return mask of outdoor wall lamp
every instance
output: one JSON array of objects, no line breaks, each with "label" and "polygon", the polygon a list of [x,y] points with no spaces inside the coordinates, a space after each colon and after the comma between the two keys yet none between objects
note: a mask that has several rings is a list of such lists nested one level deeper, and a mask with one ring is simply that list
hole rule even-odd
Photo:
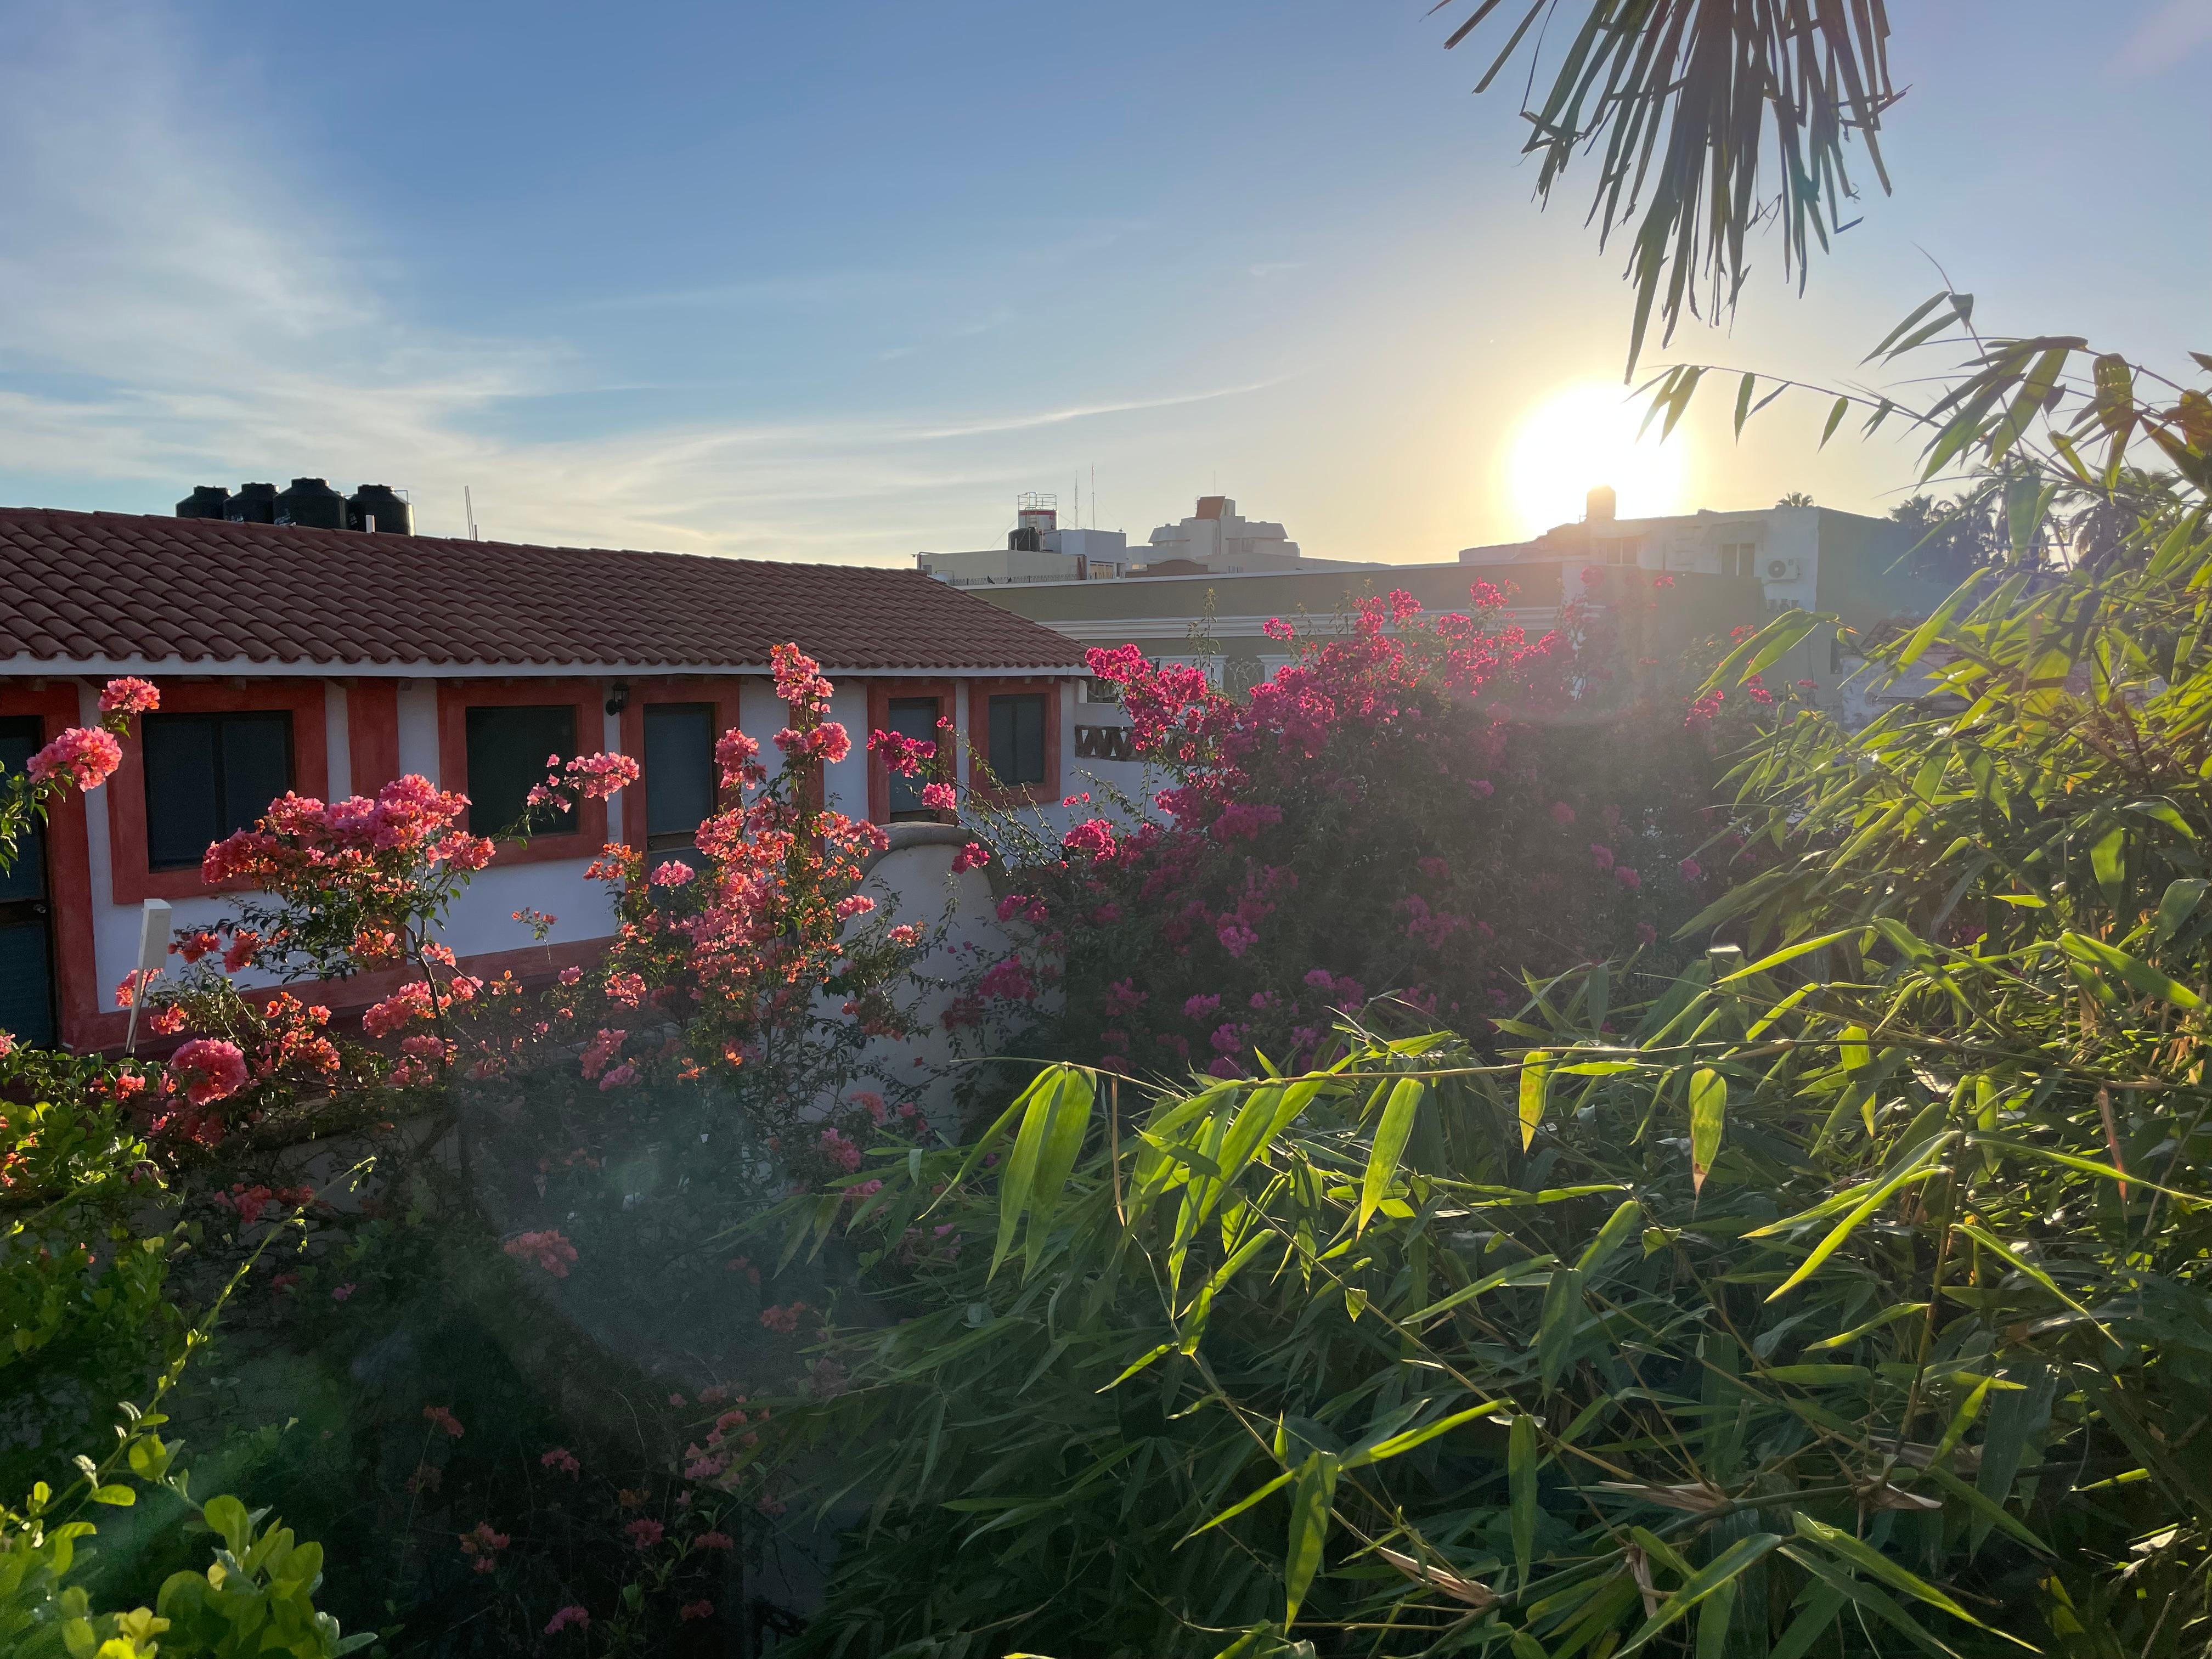
[{"label": "outdoor wall lamp", "polygon": [[629,687],[627,682],[618,680],[611,685],[605,706],[606,713],[611,715],[619,715],[627,708],[629,697]]}]

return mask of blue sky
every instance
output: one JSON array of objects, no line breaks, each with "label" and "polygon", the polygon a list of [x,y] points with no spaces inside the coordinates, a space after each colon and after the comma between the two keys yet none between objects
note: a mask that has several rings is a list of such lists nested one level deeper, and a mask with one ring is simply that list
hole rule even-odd
[{"label": "blue sky", "polygon": [[[0,29],[0,501],[160,512],[191,484],[313,474],[408,488],[427,532],[457,531],[465,483],[488,535],[878,562],[998,540],[1019,489],[1086,490],[1085,520],[1142,535],[1216,486],[1326,556],[1417,560],[1533,530],[1511,460],[1522,423],[1568,386],[1620,376],[1629,311],[1616,255],[1597,253],[1579,189],[1540,216],[1512,98],[1468,96],[1482,63],[1419,2],[841,4],[75,5],[16,0]],[[1893,9],[1899,104],[1886,134],[1893,181],[1797,297],[1771,246],[1729,330],[1686,330],[1673,354],[1835,380],[1948,269],[1994,331],[2073,331],[2166,364],[2209,344],[2212,0],[1954,0]],[[1812,450],[1817,414],[1778,407],[1735,446],[1719,402],[1683,429],[1679,501],[1622,500],[1622,509],[1759,505],[1795,487],[1838,506],[1882,508],[1909,478],[1907,456],[1887,443]]]}]

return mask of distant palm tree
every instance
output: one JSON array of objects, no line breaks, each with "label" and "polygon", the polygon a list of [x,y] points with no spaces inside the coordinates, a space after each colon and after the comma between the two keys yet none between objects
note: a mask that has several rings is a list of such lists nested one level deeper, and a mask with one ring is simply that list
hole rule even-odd
[{"label": "distant palm tree", "polygon": [[[1577,28],[1537,30],[1522,109],[1532,127],[1524,152],[1544,155],[1536,188],[1545,201],[1577,150],[1605,147],[1591,212],[1603,239],[1634,222],[1628,274],[1637,293],[1628,368],[1634,370],[1655,307],[1670,338],[1685,307],[1698,314],[1693,278],[1707,281],[1709,313],[1731,307],[1747,272],[1746,232],[1770,216],[1782,224],[1784,271],[1795,268],[1802,290],[1814,241],[1825,250],[1857,193],[1845,167],[1847,147],[1858,137],[1881,190],[1890,188],[1877,143],[1881,117],[1897,100],[1887,64],[1887,27],[1883,0],[1517,0],[1506,14],[1519,20],[1475,89],[1486,91],[1547,14],[1582,14]],[[1444,43],[1454,47],[1497,13],[1505,0],[1437,0],[1435,9],[1474,7]],[[1547,92],[1535,97],[1547,35],[1565,42]],[[1771,131],[1775,174],[1763,192],[1759,168]]]},{"label": "distant palm tree", "polygon": [[1802,491],[1790,491],[1780,497],[1776,503],[1777,507],[1808,507],[1815,505],[1814,500],[1809,493]]}]

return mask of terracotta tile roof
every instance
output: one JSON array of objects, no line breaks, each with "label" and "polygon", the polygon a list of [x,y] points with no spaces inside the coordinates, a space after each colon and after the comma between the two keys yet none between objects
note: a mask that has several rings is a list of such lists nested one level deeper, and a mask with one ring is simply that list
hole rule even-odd
[{"label": "terracotta tile roof", "polygon": [[830,670],[1080,669],[1083,648],[1065,635],[915,572],[650,552],[575,549],[52,509],[0,508],[0,664],[11,658],[212,662],[757,667],[775,643],[793,639]]}]

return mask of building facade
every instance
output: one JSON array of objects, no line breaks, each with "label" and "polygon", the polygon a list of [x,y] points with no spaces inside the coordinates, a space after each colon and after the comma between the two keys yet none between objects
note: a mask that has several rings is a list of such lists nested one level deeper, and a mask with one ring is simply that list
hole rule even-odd
[{"label": "building facade", "polygon": [[[11,768],[65,727],[94,722],[99,686],[116,674],[151,678],[163,702],[125,744],[123,765],[101,792],[67,797],[0,884],[0,1028],[84,1050],[122,1041],[112,991],[135,964],[144,901],[166,901],[179,929],[206,926],[225,914],[231,894],[201,880],[200,854],[288,789],[327,799],[368,793],[410,772],[471,797],[471,828],[490,833],[516,821],[547,757],[608,749],[640,759],[639,782],[501,852],[456,904],[445,939],[474,973],[547,972],[595,956],[613,927],[605,893],[584,872],[607,840],[674,854],[717,805],[712,744],[732,726],[769,744],[787,718],[769,679],[769,647],[788,639],[820,660],[836,688],[831,714],[853,733],[853,750],[820,779],[829,805],[882,823],[937,817],[868,754],[867,732],[954,721],[960,781],[972,781],[971,749],[1005,786],[998,799],[1057,814],[1076,744],[1083,652],[1068,637],[914,573],[41,509],[0,509],[0,588],[18,599],[0,615],[0,761]],[[384,994],[373,975],[318,991],[340,1012]],[[513,921],[526,908],[557,918],[542,946]]]}]

